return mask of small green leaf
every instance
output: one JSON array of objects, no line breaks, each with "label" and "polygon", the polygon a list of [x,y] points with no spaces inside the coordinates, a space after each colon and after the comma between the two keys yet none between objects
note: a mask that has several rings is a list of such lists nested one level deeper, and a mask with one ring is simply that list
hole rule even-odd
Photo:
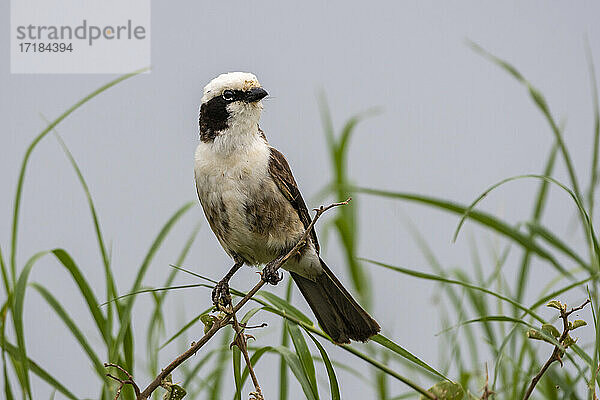
[{"label": "small green leaf", "polygon": [[543,324],[542,327],[542,331],[556,338],[560,337],[560,333],[556,327],[550,324]]},{"label": "small green leaf", "polygon": [[560,311],[564,309],[564,306],[557,300],[552,300],[545,306],[552,308],[554,308]]},{"label": "small green leaf", "polygon": [[166,390],[166,391],[163,396],[163,400],[179,400],[183,399],[186,395],[187,393],[185,389],[184,389],[180,386],[176,384],[171,384]]},{"label": "small green leaf", "polygon": [[[540,340],[553,344],[549,339],[548,337],[547,337],[539,331],[538,331],[534,329],[529,329],[527,332],[527,336],[529,339]],[[549,334],[546,335],[550,336]]]},{"label": "small green leaf", "polygon": [[576,338],[574,339],[569,335],[568,334],[563,343],[563,345],[565,349],[575,344],[577,344],[576,343],[578,339]]},{"label": "small green leaf", "polygon": [[205,314],[200,317],[201,322],[205,325],[204,328],[204,333],[206,334],[212,327],[214,323],[217,319],[218,318],[214,316],[209,314]]},{"label": "small green leaf", "polygon": [[180,400],[187,395],[187,391],[177,384],[172,384],[172,375],[170,374],[161,382],[160,386],[166,390],[163,396],[163,400]]},{"label": "small green leaf", "polygon": [[574,322],[570,323],[570,330],[573,330],[583,326],[586,326],[587,324],[587,322],[583,320],[575,320]]},{"label": "small green leaf", "polygon": [[[456,383],[447,381],[443,381],[438,383],[429,389],[427,390],[434,394],[440,400],[459,400],[463,399],[464,395],[464,391],[461,385]],[[427,400],[427,398],[422,394],[418,400]]]}]

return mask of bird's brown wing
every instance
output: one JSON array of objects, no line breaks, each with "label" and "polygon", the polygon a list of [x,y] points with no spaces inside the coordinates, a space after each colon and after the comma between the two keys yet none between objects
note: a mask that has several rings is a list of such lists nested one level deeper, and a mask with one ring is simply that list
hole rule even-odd
[{"label": "bird's brown wing", "polygon": [[[312,220],[306,205],[299,190],[288,163],[283,154],[273,147],[270,147],[270,152],[269,171],[272,178],[284,196],[296,210],[301,221],[306,229],[310,224]],[[310,236],[314,244],[317,254],[319,251],[319,246],[316,234],[313,228]]]}]

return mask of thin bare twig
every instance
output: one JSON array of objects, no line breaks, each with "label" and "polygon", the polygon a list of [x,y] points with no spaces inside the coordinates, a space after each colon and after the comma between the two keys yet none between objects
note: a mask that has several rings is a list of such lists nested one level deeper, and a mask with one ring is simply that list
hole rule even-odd
[{"label": "thin bare twig", "polygon": [[485,364],[486,376],[485,383],[482,396],[479,398],[482,400],[487,400],[491,398],[495,393],[489,389],[489,379],[488,368],[487,363]]},{"label": "thin bare twig", "polygon": [[532,380],[523,399],[524,400],[529,399],[538,382],[553,363],[557,361],[563,366],[562,357],[565,349],[564,344],[571,330],[568,319],[571,314],[582,309],[591,302],[589,298],[581,305],[573,308],[567,311],[566,304],[560,311],[560,317],[563,322],[563,331],[558,341],[561,346],[556,345],[551,355],[539,372]]},{"label": "thin bare twig", "polygon": [[125,374],[129,378],[125,380],[117,377],[109,373],[106,374],[106,376],[119,382],[120,384],[117,390],[115,395],[114,400],[118,399],[122,390],[124,386],[128,384],[132,386],[135,392],[136,398],[140,398],[140,390],[138,386],[135,382],[131,374],[119,365],[111,363],[104,363],[105,368],[112,367],[116,368]]},{"label": "thin bare twig", "polygon": [[250,358],[248,354],[247,347],[247,338],[254,338],[253,336],[244,334],[244,330],[237,320],[236,315],[233,315],[232,320],[232,324],[233,328],[236,332],[234,340],[230,347],[234,345],[238,347],[243,355],[251,377],[255,388],[255,391],[250,394],[252,400],[264,400],[260,386],[256,375],[252,366]]},{"label": "thin bare twig", "polygon": [[[105,366],[113,366],[122,370],[130,378],[126,381],[120,380],[112,376],[111,377],[122,383],[118,391],[116,399],[125,384],[131,384],[136,392],[136,400],[147,400],[151,395],[160,385],[163,380],[185,361],[192,356],[202,347],[221,329],[230,323],[230,321],[241,308],[263,287],[266,282],[262,279],[233,307],[232,312],[227,314],[221,318],[217,319],[203,337],[193,343],[191,347],[165,367],[155,379],[141,392],[133,380],[130,374],[117,365],[111,364],[105,364]],[[334,207],[346,205],[351,201],[349,197],[346,201],[335,203],[315,209],[316,213],[313,219],[296,244],[289,252],[282,257],[277,259],[273,266],[273,271],[277,271],[286,261],[297,254],[306,243],[309,236],[316,222],[322,214]],[[252,370],[246,352],[245,356],[248,367],[253,377],[255,388],[261,389]]]}]

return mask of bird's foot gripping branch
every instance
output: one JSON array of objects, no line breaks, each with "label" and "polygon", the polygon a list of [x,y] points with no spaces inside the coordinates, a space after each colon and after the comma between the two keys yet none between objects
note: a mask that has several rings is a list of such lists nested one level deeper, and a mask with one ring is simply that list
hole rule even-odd
[{"label": "bird's foot gripping branch", "polygon": [[[130,372],[115,364],[104,364],[108,368],[117,368],[126,378],[122,379],[107,372],[108,377],[120,383],[115,394],[115,400],[119,398],[122,388],[130,384],[134,389],[136,400],[147,400],[158,387],[162,387],[169,391],[169,400],[177,400],[185,396],[185,389],[171,383],[171,373],[184,362],[199,351],[218,331],[228,325],[232,325],[235,332],[235,338],[230,347],[236,346],[243,355],[255,388],[255,391],[250,394],[254,400],[264,400],[258,380],[251,364],[247,349],[247,339],[252,337],[244,333],[246,327],[237,321],[236,313],[267,283],[262,276],[260,280],[229,312],[222,313],[217,317],[211,318],[211,323],[203,336],[198,340],[192,343],[191,347],[165,367],[142,392]],[[294,247],[286,254],[275,259],[270,265],[270,272],[276,274],[285,262],[298,253],[306,243],[317,221],[323,213],[335,207],[346,205],[351,201],[349,197],[346,201],[335,203],[315,209],[316,214]]]}]

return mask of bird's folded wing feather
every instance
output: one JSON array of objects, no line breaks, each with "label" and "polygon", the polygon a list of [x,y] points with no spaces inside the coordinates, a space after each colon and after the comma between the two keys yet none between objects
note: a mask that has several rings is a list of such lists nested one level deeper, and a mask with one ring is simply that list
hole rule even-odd
[{"label": "bird's folded wing feather", "polygon": [[[288,163],[283,154],[273,147],[270,147],[269,173],[281,192],[294,208],[305,228],[308,228],[312,220],[306,205],[299,190]],[[313,228],[310,236],[318,254],[319,246],[316,234]]]}]

